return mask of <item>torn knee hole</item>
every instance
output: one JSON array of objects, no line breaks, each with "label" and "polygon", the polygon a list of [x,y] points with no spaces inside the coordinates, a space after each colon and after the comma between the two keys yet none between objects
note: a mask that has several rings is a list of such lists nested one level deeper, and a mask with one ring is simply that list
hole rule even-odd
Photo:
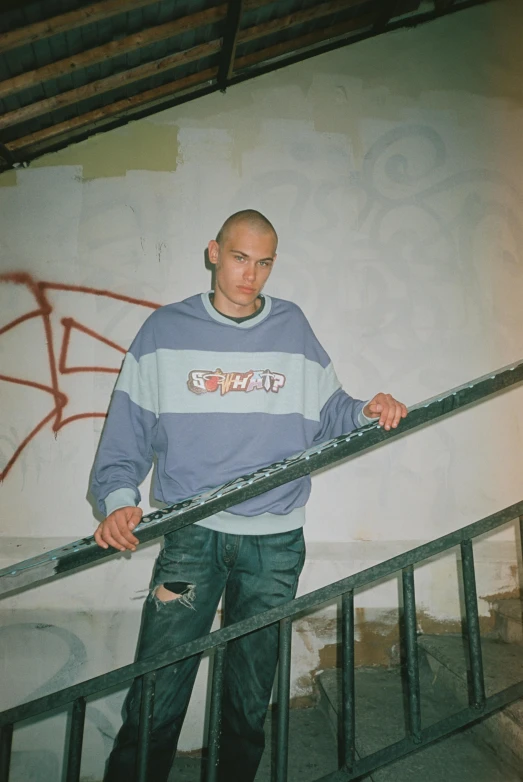
[{"label": "torn knee hole", "polygon": [[165,603],[174,601],[178,601],[187,607],[194,608],[192,604],[195,598],[195,585],[185,582],[167,582],[158,586],[154,589],[153,596],[161,603]]},{"label": "torn knee hole", "polygon": [[172,600],[179,599],[181,595],[180,593],[176,593],[169,589],[164,585],[160,585],[155,588],[154,593],[155,597],[162,602],[167,602]]}]

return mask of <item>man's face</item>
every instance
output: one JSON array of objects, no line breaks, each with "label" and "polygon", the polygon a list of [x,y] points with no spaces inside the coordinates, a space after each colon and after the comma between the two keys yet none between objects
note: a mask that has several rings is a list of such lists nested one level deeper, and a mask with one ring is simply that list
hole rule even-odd
[{"label": "man's face", "polygon": [[241,223],[229,230],[220,244],[213,240],[208,245],[209,259],[215,266],[215,286],[214,303],[217,309],[226,315],[242,317],[253,313],[257,310],[256,300],[271,272],[276,256],[276,238],[272,232],[258,232]]}]

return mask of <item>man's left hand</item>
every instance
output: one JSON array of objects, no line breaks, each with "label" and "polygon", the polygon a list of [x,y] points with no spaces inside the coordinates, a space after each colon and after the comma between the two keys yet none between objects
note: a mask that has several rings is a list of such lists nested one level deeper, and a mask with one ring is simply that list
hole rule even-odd
[{"label": "man's left hand", "polygon": [[363,409],[363,414],[369,418],[379,418],[379,425],[388,430],[397,427],[401,419],[406,417],[408,412],[406,406],[402,403],[393,398],[390,394],[379,393],[372,399],[371,399]]}]

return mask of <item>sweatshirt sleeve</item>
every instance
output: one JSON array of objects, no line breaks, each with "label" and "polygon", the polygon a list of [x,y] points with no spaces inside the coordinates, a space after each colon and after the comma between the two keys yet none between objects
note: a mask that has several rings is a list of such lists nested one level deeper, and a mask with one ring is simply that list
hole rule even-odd
[{"label": "sweatshirt sleeve", "polygon": [[374,422],[363,414],[363,408],[368,402],[352,398],[341,387],[333,392],[321,410],[319,427],[314,439],[314,444],[320,443],[338,436],[349,433],[355,429]]},{"label": "sweatshirt sleeve", "polygon": [[112,397],[92,472],[90,488],[101,512],[106,516],[120,507],[138,504],[141,498],[138,488],[151,468],[154,454],[153,446],[158,422],[158,385],[156,361],[156,353],[152,345],[150,323],[146,322],[138,334],[125,357]]},{"label": "sweatshirt sleeve", "polygon": [[363,410],[367,402],[352,397],[343,390],[330,358],[318,340],[303,313],[304,331],[306,335],[306,355],[313,361],[316,368],[314,375],[318,384],[317,413],[319,420],[313,441],[314,445],[352,431],[375,421],[364,415]]}]

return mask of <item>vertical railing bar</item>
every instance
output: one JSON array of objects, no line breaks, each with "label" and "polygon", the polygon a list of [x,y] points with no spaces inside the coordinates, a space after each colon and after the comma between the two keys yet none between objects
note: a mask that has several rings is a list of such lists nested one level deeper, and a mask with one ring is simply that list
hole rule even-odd
[{"label": "vertical railing bar", "polygon": [[218,778],[218,770],[220,741],[222,714],[222,704],[225,656],[226,652],[226,644],[216,647],[214,655],[212,677],[210,711],[208,733],[208,754],[206,774],[206,782],[215,782]]},{"label": "vertical railing bar", "polygon": [[80,696],[73,704],[71,722],[69,730],[68,752],[66,776],[66,782],[78,782],[80,775],[84,730],[86,703],[84,698]]},{"label": "vertical railing bar", "polygon": [[275,782],[287,782],[288,754],[289,719],[290,674],[291,664],[291,647],[292,619],[288,617],[279,621],[279,652],[278,685],[277,731],[276,740],[276,771]]},{"label": "vertical railing bar", "polygon": [[468,539],[461,542],[462,567],[466,618],[466,622],[472,689],[472,705],[478,709],[483,708],[485,701],[485,692],[481,644],[476,586],[474,560],[472,541]]},{"label": "vertical railing bar", "polygon": [[136,782],[146,782],[147,778],[147,773],[150,737],[152,726],[154,707],[154,700],[156,671],[152,671],[143,675],[142,680],[142,685],[140,711],[140,718],[136,766],[135,777],[136,775]]},{"label": "vertical railing bar", "polygon": [[13,725],[11,724],[0,727],[0,782],[8,782],[10,766],[13,729]]},{"label": "vertical railing bar", "polygon": [[417,625],[415,595],[414,574],[413,566],[410,565],[402,570],[402,586],[404,619],[407,686],[408,731],[415,743],[421,742],[421,720],[420,687],[419,666],[417,636]]},{"label": "vertical railing bar", "polygon": [[354,591],[350,591],[342,595],[342,734],[341,761],[343,765],[349,769],[353,766],[355,759],[355,661],[354,638]]}]

